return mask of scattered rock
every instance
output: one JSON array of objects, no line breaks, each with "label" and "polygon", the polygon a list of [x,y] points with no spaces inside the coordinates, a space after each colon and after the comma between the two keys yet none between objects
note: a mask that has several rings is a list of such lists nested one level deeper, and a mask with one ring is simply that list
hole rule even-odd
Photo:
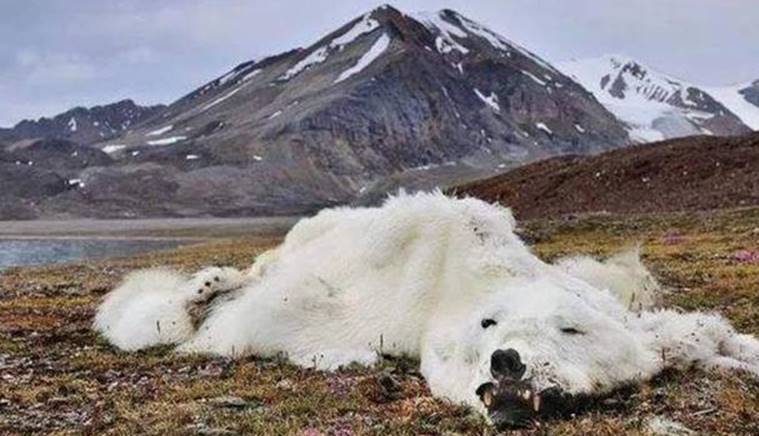
[{"label": "scattered rock", "polygon": [[237,396],[223,396],[214,398],[208,400],[208,404],[214,407],[219,408],[245,409],[246,408],[258,406],[258,402],[254,401],[249,401]]},{"label": "scattered rock", "polygon": [[212,428],[205,424],[193,424],[185,427],[185,430],[189,433],[199,435],[207,435],[211,436],[224,435],[234,435],[238,434],[237,432],[223,428]]},{"label": "scattered rock", "polygon": [[292,389],[293,385],[293,383],[288,379],[283,379],[276,383],[275,387],[279,389],[288,390]]},{"label": "scattered rock", "polygon": [[655,416],[648,419],[645,424],[646,428],[653,434],[659,436],[682,436],[695,434],[695,432],[689,429],[680,423],[663,416]]},{"label": "scattered rock", "polygon": [[361,383],[360,389],[367,398],[376,403],[385,403],[400,399],[402,392],[402,388],[401,384],[395,376],[387,369],[378,374],[368,379]]},{"label": "scattered rock", "polygon": [[396,397],[401,390],[401,384],[390,372],[384,371],[382,372],[377,379],[378,385],[381,389],[382,393],[388,397]]}]

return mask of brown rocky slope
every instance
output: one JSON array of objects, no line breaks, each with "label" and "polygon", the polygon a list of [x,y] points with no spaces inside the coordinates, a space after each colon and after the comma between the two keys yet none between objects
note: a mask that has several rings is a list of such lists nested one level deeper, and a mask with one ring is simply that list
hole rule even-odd
[{"label": "brown rocky slope", "polygon": [[754,205],[759,204],[759,133],[735,137],[688,137],[616,150],[593,156],[564,156],[533,163],[494,177],[462,185],[455,190],[461,195],[470,195],[504,204],[513,208],[519,218],[535,218],[593,212],[630,213],[699,210]]}]

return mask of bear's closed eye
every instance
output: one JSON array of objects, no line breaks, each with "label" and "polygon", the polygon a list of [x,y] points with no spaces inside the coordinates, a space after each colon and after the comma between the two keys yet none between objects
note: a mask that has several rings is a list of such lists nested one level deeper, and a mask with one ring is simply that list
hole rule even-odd
[{"label": "bear's closed eye", "polygon": [[561,332],[566,334],[577,335],[583,335],[586,333],[573,327],[566,327],[560,329]]},{"label": "bear's closed eye", "polygon": [[481,325],[483,329],[487,329],[487,328],[497,324],[497,323],[495,320],[491,319],[484,319],[481,321]]}]

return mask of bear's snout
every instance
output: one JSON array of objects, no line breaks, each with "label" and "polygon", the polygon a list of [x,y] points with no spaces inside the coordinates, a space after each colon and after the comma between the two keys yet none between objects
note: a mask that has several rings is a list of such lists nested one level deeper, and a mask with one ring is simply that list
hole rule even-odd
[{"label": "bear's snout", "polygon": [[532,389],[529,380],[522,380],[527,368],[522,361],[519,353],[515,349],[509,348],[504,350],[499,349],[491,354],[490,363],[490,372],[495,380],[483,384],[478,387],[476,393],[487,409],[489,416],[494,424],[499,427],[524,427],[529,425],[532,420],[538,413],[540,409],[540,396]]},{"label": "bear's snout", "polygon": [[491,365],[490,370],[494,378],[499,379],[504,378],[514,380],[520,380],[526,371],[526,367],[522,362],[519,353],[515,350],[510,348],[505,350],[497,350],[491,354]]}]

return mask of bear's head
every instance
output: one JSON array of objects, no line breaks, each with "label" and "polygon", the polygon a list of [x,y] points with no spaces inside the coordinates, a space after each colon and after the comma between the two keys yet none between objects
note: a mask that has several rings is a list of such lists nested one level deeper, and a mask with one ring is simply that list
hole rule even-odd
[{"label": "bear's head", "polygon": [[513,280],[506,286],[493,292],[487,301],[461,313],[450,326],[428,336],[427,351],[423,355],[423,368],[433,390],[442,390],[441,394],[456,401],[462,401],[475,406],[499,426],[520,426],[528,424],[533,418],[560,415],[573,411],[580,399],[607,394],[614,389],[650,376],[656,372],[656,355],[646,345],[647,341],[626,327],[625,317],[629,314],[611,295],[565,276],[557,277],[545,276],[540,278]]}]

